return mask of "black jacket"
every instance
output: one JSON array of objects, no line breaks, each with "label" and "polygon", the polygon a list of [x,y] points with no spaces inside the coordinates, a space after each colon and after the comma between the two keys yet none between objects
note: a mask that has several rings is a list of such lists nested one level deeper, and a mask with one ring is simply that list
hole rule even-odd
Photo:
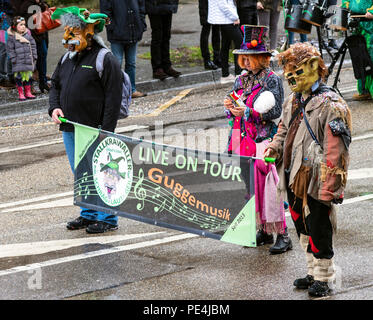
[{"label": "black jacket", "polygon": [[256,6],[257,0],[236,0],[237,7],[238,9],[243,8],[256,8]]},{"label": "black jacket", "polygon": [[176,13],[178,8],[178,4],[179,0],[145,0],[146,13],[151,15],[154,14],[163,14]]},{"label": "black jacket", "polygon": [[[96,128],[100,126],[104,130],[113,132],[116,126],[120,108],[122,96],[122,75],[118,60],[111,53],[105,54],[104,65],[104,69],[101,79],[96,69],[96,57],[101,47],[95,42],[90,50],[85,50],[72,59],[68,58],[61,65],[61,59],[56,68],[52,77],[52,87],[49,93],[49,101],[50,105],[48,112],[50,117],[54,109],[61,108],[66,119]],[[73,126],[69,124],[63,123],[59,126],[61,131],[73,131]]]},{"label": "black jacket", "polygon": [[111,24],[106,26],[107,32],[107,37],[110,43],[111,42],[127,44],[135,43],[141,40],[143,33],[146,29],[145,16],[145,0],[100,0],[100,8],[101,12],[107,14],[111,20]]},{"label": "black jacket", "polygon": [[208,12],[208,0],[199,0],[199,10],[200,24],[203,25],[207,24]]}]

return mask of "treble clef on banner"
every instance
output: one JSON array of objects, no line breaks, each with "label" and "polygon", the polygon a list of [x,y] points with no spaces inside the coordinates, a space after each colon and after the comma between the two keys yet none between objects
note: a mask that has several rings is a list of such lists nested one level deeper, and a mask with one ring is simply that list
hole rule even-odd
[{"label": "treble clef on banner", "polygon": [[136,208],[141,211],[144,207],[144,200],[146,197],[146,190],[142,187],[142,183],[144,179],[144,173],[142,168],[140,168],[139,171],[138,181],[137,182],[134,189],[134,193],[136,198],[141,201],[141,202],[137,204]]}]

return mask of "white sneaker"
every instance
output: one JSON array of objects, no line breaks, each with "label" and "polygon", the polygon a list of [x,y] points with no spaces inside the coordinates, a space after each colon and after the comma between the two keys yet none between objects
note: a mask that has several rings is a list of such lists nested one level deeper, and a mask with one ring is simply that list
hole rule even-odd
[{"label": "white sneaker", "polygon": [[225,77],[221,77],[220,82],[221,84],[225,84],[230,83],[235,81],[236,77],[234,75],[230,74],[229,76]]}]

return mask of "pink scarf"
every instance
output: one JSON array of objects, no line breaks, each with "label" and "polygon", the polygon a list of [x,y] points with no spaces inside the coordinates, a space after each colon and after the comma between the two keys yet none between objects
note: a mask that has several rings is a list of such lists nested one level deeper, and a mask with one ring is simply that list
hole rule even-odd
[{"label": "pink scarf", "polygon": [[[254,165],[255,187],[255,195],[256,207],[257,223],[259,228],[263,228],[268,233],[284,233],[286,226],[284,203],[282,198],[277,199],[277,186],[279,179],[275,165],[271,164],[265,165],[264,161],[260,160],[256,160]],[[263,157],[264,151],[270,140],[266,140],[256,145],[256,157]]]}]

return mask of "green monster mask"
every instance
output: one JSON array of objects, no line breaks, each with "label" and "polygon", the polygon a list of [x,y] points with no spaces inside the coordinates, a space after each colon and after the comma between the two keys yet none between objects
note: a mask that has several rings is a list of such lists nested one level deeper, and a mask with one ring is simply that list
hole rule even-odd
[{"label": "green monster mask", "polygon": [[318,71],[319,65],[319,56],[314,56],[311,58],[307,58],[301,61],[298,65],[294,67],[284,66],[284,73],[286,80],[287,80],[291,90],[294,92],[305,93],[309,93],[313,84],[319,79],[319,75]]}]

